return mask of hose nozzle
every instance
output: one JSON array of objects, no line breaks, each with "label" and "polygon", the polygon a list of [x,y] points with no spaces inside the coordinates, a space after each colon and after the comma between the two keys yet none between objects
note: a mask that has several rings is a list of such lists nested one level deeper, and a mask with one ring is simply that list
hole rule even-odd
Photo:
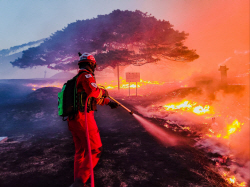
[{"label": "hose nozzle", "polygon": [[133,111],[131,110],[130,110],[120,103],[110,96],[108,97],[113,100],[115,102],[126,110],[132,115],[133,115]]}]

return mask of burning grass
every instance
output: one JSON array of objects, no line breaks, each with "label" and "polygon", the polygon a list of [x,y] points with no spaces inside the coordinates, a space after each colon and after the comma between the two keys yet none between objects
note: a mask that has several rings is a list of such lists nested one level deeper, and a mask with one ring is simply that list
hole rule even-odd
[{"label": "burning grass", "polygon": [[187,101],[188,100],[184,100],[178,103],[173,103],[162,106],[164,107],[166,111],[173,111],[180,110],[185,111],[192,112],[198,115],[202,115],[208,113],[213,113],[213,111],[209,105],[202,106],[197,104],[197,102]]},{"label": "burning grass", "polygon": [[[205,88],[197,88],[195,92],[187,92],[195,89],[187,88],[181,88],[165,93],[161,92],[164,85],[161,85],[157,94],[153,94],[149,96],[145,95],[139,99],[134,99],[133,104],[137,104],[137,110],[146,117],[153,118],[160,118],[165,120],[166,122],[164,126],[169,129],[171,129],[175,132],[188,132],[186,133],[181,133],[187,135],[194,134],[198,135],[197,141],[205,152],[212,152],[222,156],[221,161],[216,161],[215,164],[217,167],[222,168],[219,173],[231,186],[247,186],[250,178],[249,167],[248,163],[250,159],[249,144],[249,99],[248,90],[242,88],[237,93],[233,86],[217,89],[213,89],[213,96],[207,93]],[[211,139],[213,143],[209,142],[205,143],[206,139]],[[242,92],[243,89],[247,92]]]},{"label": "burning grass", "polygon": [[[205,86],[187,87],[185,82],[171,83],[142,80],[137,84],[138,92],[138,97],[127,97],[129,85],[123,78],[120,78],[120,86],[121,90],[117,92],[117,82],[113,80],[109,82],[101,83],[109,92],[112,96],[117,97],[130,103],[137,106],[136,109],[145,116],[151,118],[160,118],[166,121],[164,127],[171,129],[175,132],[180,131],[187,132],[186,134],[196,133],[199,138],[195,140],[201,143],[208,153],[212,150],[216,153],[227,159],[231,159],[231,155],[237,156],[237,161],[232,161],[237,169],[232,169],[232,164],[227,166],[227,170],[232,170],[229,172],[221,169],[220,175],[230,184],[234,186],[246,186],[246,181],[250,179],[249,174],[243,177],[236,175],[239,171],[238,162],[241,160],[247,160],[243,165],[250,159],[249,151],[249,91],[243,86],[238,86],[230,85],[226,87],[217,87]],[[215,161],[219,168],[227,163],[223,161]],[[134,91],[137,85],[131,82],[130,89]],[[46,86],[61,87],[62,85],[56,84],[51,85],[39,85],[44,87]],[[205,147],[205,140],[212,139],[215,143],[208,142]],[[40,86],[29,85],[36,89]],[[223,149],[228,151],[222,151]],[[246,168],[250,168],[248,165]]]},{"label": "burning grass", "polygon": [[[136,83],[130,83],[126,82],[126,80],[122,77],[119,78],[120,84],[120,89],[129,89],[127,88],[133,89],[140,88],[144,87],[148,85],[162,85],[166,83],[164,82],[154,81],[144,80],[140,79],[140,82]],[[118,89],[118,83],[119,82],[111,80],[113,81],[108,82],[110,83],[104,82],[103,84],[99,84],[99,86],[103,85],[106,89],[110,90],[114,89]]]},{"label": "burning grass", "polygon": [[[120,89],[124,89],[123,90],[130,88],[131,89],[141,88],[144,87],[144,88],[148,85],[162,85],[166,83],[164,82],[163,82],[144,80],[140,79],[140,83],[139,81],[136,85],[136,83],[130,83],[126,82],[126,80],[121,77],[120,78]],[[53,87],[62,88],[63,84],[65,84],[61,82],[63,81],[56,81],[52,83],[46,83],[38,84],[30,83],[25,86],[30,87],[31,87],[33,91],[34,91],[40,88],[45,87]],[[104,89],[111,90],[118,89],[118,82],[113,80],[109,80],[108,82],[104,82],[97,85],[99,86],[103,86],[106,88]],[[97,83],[99,83],[98,81]]]},{"label": "burning grass", "polygon": [[230,184],[234,186],[246,186],[247,185],[246,182],[241,182],[239,183],[236,178],[235,176],[230,176],[228,173],[224,172],[223,171],[223,175],[222,175],[225,180]]}]

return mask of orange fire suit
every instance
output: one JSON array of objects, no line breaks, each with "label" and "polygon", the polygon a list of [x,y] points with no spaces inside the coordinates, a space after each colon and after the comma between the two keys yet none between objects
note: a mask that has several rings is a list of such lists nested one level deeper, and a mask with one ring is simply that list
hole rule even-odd
[{"label": "orange fire suit", "polygon": [[[86,182],[90,176],[90,167],[88,150],[86,134],[85,117],[85,112],[78,112],[73,120],[68,120],[68,125],[73,137],[74,142],[75,146],[74,169],[74,179],[81,179],[83,183],[87,183]],[[90,71],[84,69],[79,71],[80,72],[84,71],[78,76],[77,81],[77,94],[84,90],[87,94],[87,96],[96,98],[97,104],[102,105],[109,103],[109,99],[103,97],[105,90],[97,87],[96,82],[94,76]],[[93,167],[95,167],[99,160],[102,149],[102,143],[100,137],[99,131],[94,117],[94,111],[87,112],[87,122],[89,133],[90,143],[91,147],[92,159]]]}]

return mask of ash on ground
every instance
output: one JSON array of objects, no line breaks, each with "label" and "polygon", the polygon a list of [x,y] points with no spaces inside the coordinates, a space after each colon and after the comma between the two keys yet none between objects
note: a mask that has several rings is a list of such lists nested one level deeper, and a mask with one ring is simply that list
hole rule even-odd
[{"label": "ash on ground", "polygon": [[[95,177],[95,183],[97,187],[143,187],[152,186],[156,187],[199,186],[231,186],[231,184],[227,181],[216,171],[216,167],[207,154],[207,153],[191,145],[183,145],[166,147],[158,143],[153,137],[149,135],[136,119],[121,107],[115,110],[111,110],[109,106],[100,106],[95,114],[95,118],[99,128],[104,150],[100,161],[94,169]],[[73,171],[74,149],[73,140],[67,126],[67,122],[63,122],[61,118],[57,115],[57,88],[42,90],[42,87],[39,91],[20,97],[18,102],[10,102],[1,104],[0,113],[2,117],[0,120],[0,136],[8,136],[8,140],[0,146],[0,186],[7,187],[23,186],[30,187],[58,186],[60,187],[69,186],[73,181]],[[160,125],[166,123],[161,119],[154,118],[152,121],[156,122]],[[188,137],[192,142],[194,137]],[[124,102],[120,96],[119,101]],[[187,134],[181,134],[180,136],[187,136]],[[128,107],[133,107],[128,102]],[[47,93],[50,97],[45,97]]]}]

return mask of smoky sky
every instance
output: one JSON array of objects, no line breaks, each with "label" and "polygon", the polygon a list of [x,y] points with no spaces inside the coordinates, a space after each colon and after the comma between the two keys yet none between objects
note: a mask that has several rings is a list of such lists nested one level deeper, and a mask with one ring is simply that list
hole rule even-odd
[{"label": "smoky sky", "polygon": [[[198,72],[199,73],[204,71],[208,73],[217,71],[218,65],[226,61],[225,65],[229,67],[231,72],[234,71],[232,76],[247,73],[249,68],[249,0],[236,1],[232,0],[224,1],[212,1],[207,0],[203,1],[190,0],[170,1],[153,1],[149,0],[121,1],[112,0],[102,1],[86,1],[82,0],[66,1],[61,2],[57,1],[32,1],[28,0],[12,2],[4,0],[0,2],[0,22],[1,26],[0,31],[1,35],[0,40],[0,49],[5,49],[14,46],[48,37],[53,33],[65,27],[76,20],[89,19],[93,18],[100,14],[108,14],[113,10],[118,8],[122,10],[140,10],[153,15],[158,19],[168,20],[173,25],[175,29],[189,33],[189,35],[185,43],[190,48],[197,49],[200,58],[191,63],[185,76]],[[26,76],[25,72],[22,77]]]}]

